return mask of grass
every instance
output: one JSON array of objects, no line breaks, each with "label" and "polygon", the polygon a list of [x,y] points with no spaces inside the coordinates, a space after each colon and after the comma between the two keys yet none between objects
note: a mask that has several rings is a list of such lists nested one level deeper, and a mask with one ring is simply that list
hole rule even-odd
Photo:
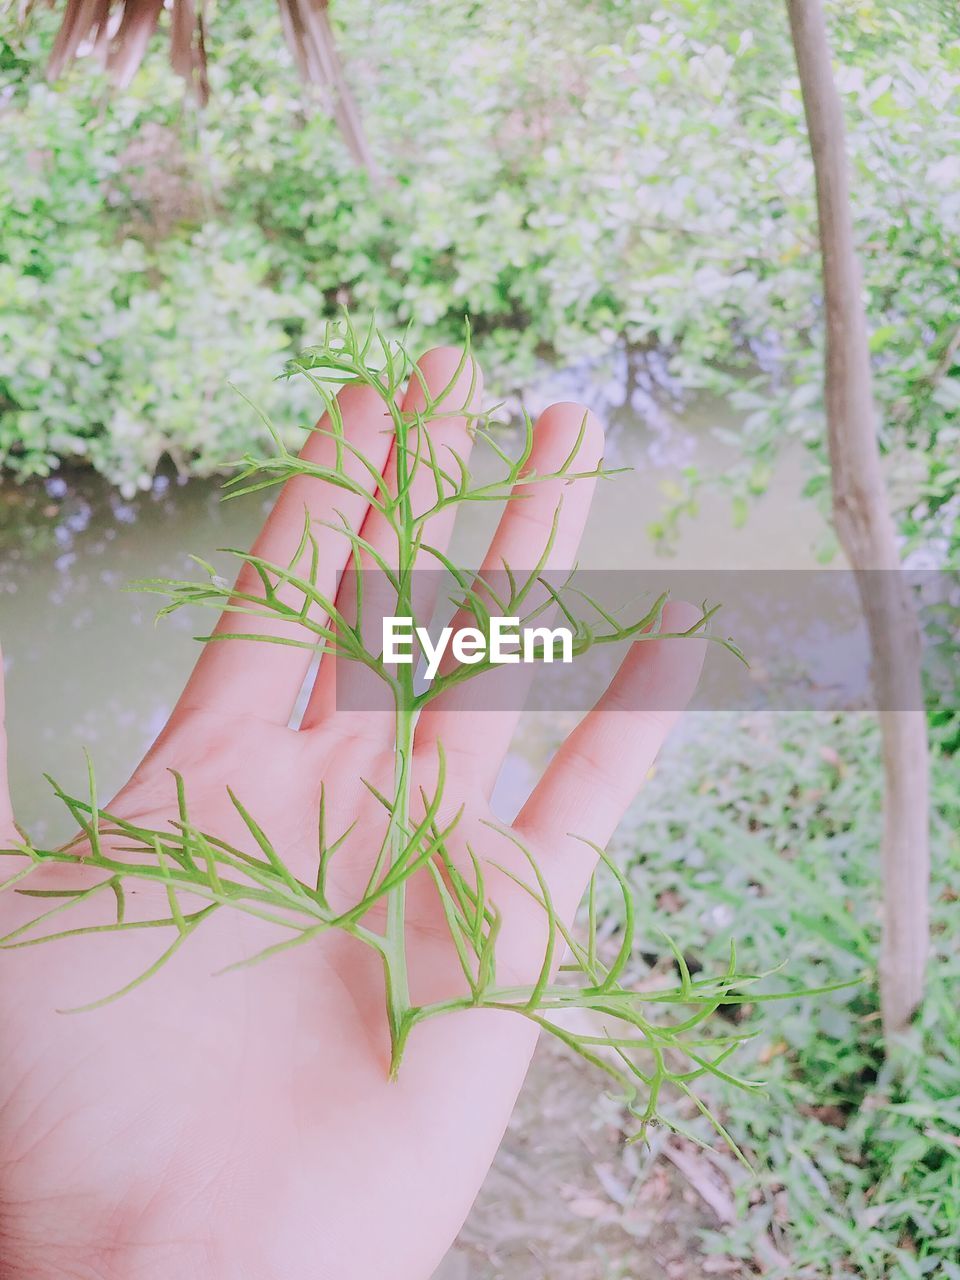
[{"label": "grass", "polygon": [[[770,1240],[787,1262],[761,1268],[784,1279],[856,1276],[877,1280],[960,1279],[960,941],[956,924],[960,891],[960,810],[956,758],[935,753],[933,779],[933,947],[926,1002],[906,1041],[886,1065],[881,1046],[878,991],[872,982],[778,1005],[775,1018],[762,1005],[729,1007],[725,1012],[739,1031],[754,1033],[733,1056],[734,1070],[764,1078],[764,1089],[746,1099],[714,1080],[705,1082],[705,1096],[752,1165],[756,1176],[737,1181],[738,1221],[704,1240],[706,1251],[755,1263],[759,1238]],[[869,715],[765,714],[731,723],[728,716],[709,717],[671,751],[645,792],[642,825],[621,836],[618,855],[637,900],[647,904],[636,926],[633,979],[661,972],[673,962],[657,931],[667,929],[694,973],[713,964],[736,933],[740,961],[747,967],[782,962],[803,986],[824,986],[850,978],[872,964],[879,941],[881,778],[877,726]],[[620,919],[614,899],[600,904],[608,929]]]}]

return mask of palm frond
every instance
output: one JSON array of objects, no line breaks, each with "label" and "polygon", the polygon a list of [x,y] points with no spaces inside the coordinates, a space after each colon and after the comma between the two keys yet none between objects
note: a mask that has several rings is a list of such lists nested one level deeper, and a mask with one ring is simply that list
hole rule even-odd
[{"label": "palm frond", "polygon": [[[66,0],[62,20],[49,60],[46,74],[55,81],[77,57],[91,54],[101,58],[118,87],[128,86],[140,65],[166,7],[170,15],[170,64],[182,76],[202,105],[209,99],[204,0]],[[277,0],[285,36],[303,80],[319,89],[327,111],[333,116],[356,163],[374,175],[375,168],[356,101],[349,86],[330,23],[327,0]],[[36,0],[21,0],[20,20],[28,18]],[[52,8],[58,0],[47,0]]]}]

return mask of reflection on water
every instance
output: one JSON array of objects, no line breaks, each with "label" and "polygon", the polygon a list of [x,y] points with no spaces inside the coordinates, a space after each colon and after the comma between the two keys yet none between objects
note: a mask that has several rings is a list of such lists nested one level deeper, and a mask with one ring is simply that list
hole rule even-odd
[{"label": "reflection on water", "polygon": [[122,590],[131,580],[151,576],[184,576],[191,570],[187,548],[244,544],[267,508],[255,499],[245,506],[220,502],[217,486],[205,483],[180,484],[159,476],[151,492],[127,501],[93,477],[69,477],[17,488],[6,486],[0,506],[0,631],[7,675],[7,714],[12,788],[17,816],[40,839],[64,833],[64,817],[51,802],[41,773],[48,772],[69,787],[82,786],[83,747],[91,749],[105,795],[118,787],[163,723],[194,658],[195,619],[175,616],[154,627],[155,600]]},{"label": "reflection on water", "polygon": [[[66,837],[70,830],[41,776],[48,771],[68,788],[83,788],[83,747],[92,750],[103,795],[113,794],[162,725],[196,656],[193,635],[210,623],[181,613],[154,625],[155,598],[123,592],[124,584],[141,577],[193,576],[188,551],[204,555],[227,568],[229,561],[211,554],[216,547],[249,545],[270,504],[258,496],[222,503],[218,483],[158,477],[151,491],[128,501],[90,475],[68,475],[18,487],[5,478],[0,496],[0,632],[7,671],[7,715],[11,755],[11,783],[18,818],[42,841]],[[627,380],[621,366],[607,382],[585,384],[581,373],[553,374],[534,387],[526,400],[533,413],[554,399],[582,399],[609,425],[608,465],[634,467],[634,472],[601,485],[581,554],[584,568],[802,568],[814,565],[812,547],[823,531],[817,512],[800,498],[800,459],[786,459],[768,496],[758,501],[743,529],[734,529],[726,499],[707,495],[696,518],[682,528],[675,557],[659,557],[645,530],[661,506],[661,485],[690,461],[706,472],[722,472],[735,457],[711,430],[732,425],[724,407],[704,402],[680,413],[670,396],[665,372],[649,360]],[[503,781],[500,800],[505,810],[513,809],[528,785],[530,764],[539,765],[557,725],[548,733],[537,716],[526,725],[513,766]],[[455,539],[455,554],[465,563],[476,562],[497,512],[470,510]],[[478,472],[493,471],[493,459],[476,457]]]}]

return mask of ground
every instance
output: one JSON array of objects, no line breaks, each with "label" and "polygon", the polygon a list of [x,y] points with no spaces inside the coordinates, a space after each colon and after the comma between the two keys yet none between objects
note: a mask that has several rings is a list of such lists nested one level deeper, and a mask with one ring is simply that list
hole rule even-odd
[{"label": "ground", "polygon": [[[715,1275],[744,1276],[739,1263],[702,1254],[699,1232],[716,1227],[729,1202],[729,1191],[712,1178],[708,1162],[690,1145],[671,1138],[672,1159],[663,1154],[664,1133],[654,1139],[654,1151],[625,1142],[629,1127],[621,1106],[601,1094],[602,1083],[594,1069],[575,1060],[552,1042],[542,1041],[495,1163],[453,1250],[434,1280],[706,1280]],[[676,1162],[686,1166],[687,1174],[681,1174]]]}]

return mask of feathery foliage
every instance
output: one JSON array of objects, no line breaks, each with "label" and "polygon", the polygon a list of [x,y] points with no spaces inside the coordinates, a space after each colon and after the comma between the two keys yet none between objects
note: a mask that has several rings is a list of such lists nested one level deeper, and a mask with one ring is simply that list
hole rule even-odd
[{"label": "feathery foliage", "polygon": [[[45,901],[41,913],[0,940],[2,948],[29,947],[57,939],[147,929],[156,929],[167,943],[141,976],[84,1008],[93,1009],[125,994],[155,974],[213,914],[227,909],[267,921],[277,929],[277,941],[238,964],[251,964],[339,930],[375,950],[383,965],[393,1076],[398,1073],[410,1033],[425,1020],[456,1010],[482,1008],[509,1011],[529,1020],[599,1068],[627,1097],[644,1133],[667,1086],[697,1099],[696,1082],[706,1074],[751,1090],[757,1083],[737,1077],[724,1065],[744,1036],[710,1034],[703,1025],[718,1006],[778,998],[753,987],[762,974],[739,972],[733,948],[727,966],[714,976],[693,978],[677,950],[678,982],[656,990],[634,991],[622,981],[634,944],[634,905],[630,887],[614,861],[599,846],[582,929],[570,929],[556,911],[546,878],[530,848],[508,828],[493,828],[520,851],[528,876],[485,860],[467,842],[465,859],[452,842],[463,810],[441,820],[446,774],[441,742],[436,782],[428,795],[412,775],[412,749],[418,714],[447,689],[490,668],[490,658],[440,674],[425,688],[417,689],[413,664],[390,669],[365,639],[362,592],[353,619],[318,586],[319,549],[308,515],[299,547],[287,566],[239,550],[233,554],[254,570],[262,593],[232,589],[202,560],[205,576],[195,581],[151,581],[137,585],[168,598],[161,615],[193,604],[293,624],[310,638],[278,638],[362,664],[389,688],[395,719],[393,791],[386,796],[369,787],[384,809],[382,844],[364,890],[345,906],[328,891],[331,863],[350,846],[353,827],[336,834],[327,831],[327,796],[321,791],[315,873],[307,881],[293,874],[279,849],[232,790],[229,797],[248,834],[247,849],[193,824],[183,779],[175,774],[179,816],[166,828],[145,827],[101,808],[91,765],[88,796],[78,799],[53,786],[79,826],[78,835],[62,849],[37,849],[28,839],[6,852],[18,868],[0,886]],[[557,524],[536,567],[522,575],[505,565],[508,589],[502,596],[471,579],[425,540],[425,523],[441,510],[474,502],[518,500],[528,485],[611,474],[603,469],[577,470],[576,460],[586,423],[564,463],[548,475],[531,471],[532,425],[527,419],[520,455],[512,461],[498,439],[493,412],[469,414],[473,434],[491,448],[504,466],[501,479],[479,483],[459,458],[455,470],[441,463],[424,425],[451,411],[440,407],[471,361],[469,341],[454,379],[413,414],[402,410],[398,391],[417,372],[402,343],[390,343],[373,327],[361,334],[348,319],[327,326],[321,342],[291,363],[286,374],[312,383],[326,412],[320,430],[335,442],[335,466],[324,467],[291,453],[276,434],[276,452],[265,459],[248,458],[227,489],[231,497],[254,493],[301,475],[363,497],[385,519],[395,538],[396,554],[389,559],[345,526],[354,563],[372,559],[391,588],[390,611],[415,618],[414,565],[431,560],[455,578],[457,606],[488,634],[492,608],[531,619],[543,613],[543,601],[560,609],[574,631],[574,654],[624,639],[705,636],[740,654],[734,643],[710,632],[715,609],[704,606],[694,625],[680,634],[663,630],[663,596],[636,618],[623,622],[572,585],[547,585],[543,570]],[[407,972],[408,927],[406,893],[414,876],[432,880],[463,977],[461,992],[434,1004],[417,1004],[411,997]],[[537,903],[546,921],[544,953],[536,980],[520,986],[500,979],[497,950],[503,915],[489,884],[493,867]],[[347,437],[337,395],[341,386],[360,383],[376,391],[393,430],[397,482],[389,492],[378,469]],[[623,928],[616,956],[605,956],[597,932],[597,874],[610,878],[622,900]],[[147,884],[164,891],[167,909],[152,919],[127,917],[127,890]],[[25,882],[34,870],[51,865],[79,868],[80,887],[33,889]],[[111,902],[110,915],[101,924],[70,927],[70,909],[95,897]],[[429,471],[435,495],[416,511],[410,493],[421,470]],[[348,455],[365,463],[366,483],[357,481],[344,465]],[[593,1034],[564,1018],[572,1010],[588,1011]],[[584,602],[597,617],[579,616]],[[249,636],[241,630],[216,640]]]}]

